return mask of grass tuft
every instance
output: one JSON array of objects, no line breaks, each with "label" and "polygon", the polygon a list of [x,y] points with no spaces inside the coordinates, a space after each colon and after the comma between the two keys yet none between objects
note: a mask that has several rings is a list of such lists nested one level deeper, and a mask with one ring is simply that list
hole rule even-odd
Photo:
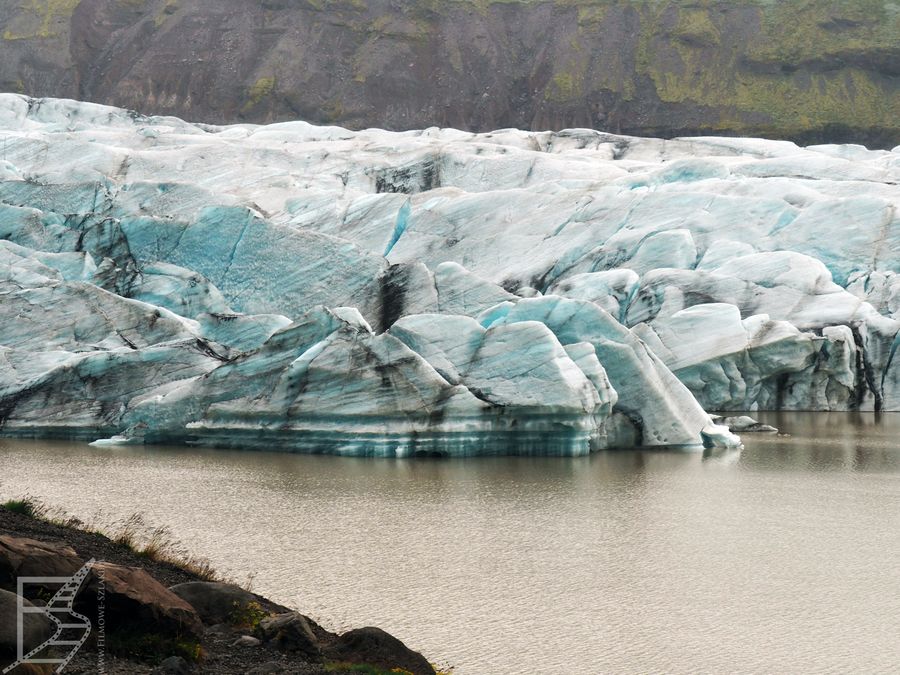
[{"label": "grass tuft", "polygon": [[156,562],[167,563],[194,575],[204,581],[221,581],[221,577],[213,568],[207,559],[190,554],[178,541],[167,526],[153,527],[148,524],[142,514],[136,513],[121,521],[116,532],[111,538],[115,542],[126,547],[137,555]]},{"label": "grass tuft", "polygon": [[122,521],[114,535],[110,537],[114,542],[127,548],[132,551],[137,553],[139,549],[138,539],[141,533],[146,527],[144,520],[142,515],[135,513]]},{"label": "grass tuft", "polygon": [[49,506],[37,498],[27,495],[20,499],[13,499],[0,504],[0,508],[4,509],[10,512],[22,515],[63,527],[86,530],[85,524],[79,519],[66,513],[62,510]]},{"label": "grass tuft", "polygon": [[104,536],[140,556],[153,561],[168,564],[195,576],[202,581],[224,581],[225,579],[214,570],[209,560],[189,553],[173,535],[169,527],[151,527],[141,513],[136,513],[124,519],[114,522],[110,528],[97,523],[102,519],[99,514],[88,524],[58,509],[51,508],[36,498],[28,496],[18,499],[13,499],[0,504],[0,508],[16,513],[64,527]]},{"label": "grass tuft", "polygon": [[247,603],[243,603],[236,601],[233,604],[233,608],[228,618],[228,624],[234,627],[241,628],[254,632],[259,626],[262,620],[270,616],[262,607],[259,603],[254,601]]},{"label": "grass tuft", "polygon": [[0,504],[0,508],[10,512],[26,516],[38,518],[43,509],[43,505],[35,499],[28,497],[21,499],[13,499]]}]

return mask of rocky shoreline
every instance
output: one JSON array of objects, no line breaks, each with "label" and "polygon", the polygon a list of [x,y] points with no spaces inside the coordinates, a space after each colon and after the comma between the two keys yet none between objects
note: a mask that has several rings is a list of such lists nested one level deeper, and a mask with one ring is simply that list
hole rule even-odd
[{"label": "rocky shoreline", "polygon": [[[21,577],[70,577],[94,560],[74,600],[73,610],[90,621],[93,630],[63,671],[75,674],[180,675],[185,673],[317,675],[327,673],[343,673],[436,675],[426,658],[379,628],[366,627],[339,634],[328,631],[308,617],[232,583],[211,580],[210,570],[161,558],[112,539],[103,534],[79,528],[74,522],[55,522],[15,508],[0,505],[0,671],[16,659],[16,578]],[[26,651],[43,643],[53,635],[53,625],[45,613],[27,614],[24,631]],[[36,605],[52,604],[55,587],[36,584],[26,587],[23,595]],[[54,665],[20,665],[12,673],[52,673]]]}]

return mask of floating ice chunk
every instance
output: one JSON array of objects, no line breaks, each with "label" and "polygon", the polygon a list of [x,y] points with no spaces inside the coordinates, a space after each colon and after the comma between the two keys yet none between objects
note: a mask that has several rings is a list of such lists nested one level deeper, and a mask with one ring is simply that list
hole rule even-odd
[{"label": "floating ice chunk", "polygon": [[752,433],[776,433],[779,431],[774,427],[761,423],[747,415],[722,417],[711,414],[711,418],[715,424],[721,425],[727,427],[731,432]]},{"label": "floating ice chunk", "polygon": [[134,445],[140,445],[144,443],[142,437],[138,437],[122,434],[118,434],[110,437],[94,440],[88,444],[95,447],[122,447]]},{"label": "floating ice chunk", "polygon": [[742,445],[740,438],[731,432],[728,427],[723,425],[709,424],[702,429],[701,434],[705,448],[740,448]]},{"label": "floating ice chunk", "polygon": [[[547,327],[538,322],[519,322],[485,331],[473,319],[461,316],[423,315],[402,318],[385,335],[373,335],[354,313],[343,312],[349,322],[326,310],[315,310],[299,322],[275,334],[257,351],[236,357],[207,374],[135,399],[121,421],[128,438],[141,438],[143,442],[192,440],[199,443],[258,446],[277,439],[281,447],[351,454],[401,456],[420,453],[457,454],[583,454],[609,442],[609,431],[605,427],[615,396],[590,345],[572,345],[567,351]],[[396,337],[421,350],[422,356]],[[570,349],[581,365],[568,356]]]}]

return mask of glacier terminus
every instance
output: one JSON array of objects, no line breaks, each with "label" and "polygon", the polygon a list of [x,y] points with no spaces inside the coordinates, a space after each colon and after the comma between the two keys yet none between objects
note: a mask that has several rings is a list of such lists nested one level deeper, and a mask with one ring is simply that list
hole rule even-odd
[{"label": "glacier terminus", "polygon": [[900,149],[874,151],[851,145],[798,146],[789,142],[742,138],[636,138],[583,129],[549,132],[506,130],[477,134],[438,128],[407,132],[319,127],[304,123],[214,126],[73,101],[3,94],[0,101],[0,435],[77,438],[99,443],[168,443],[381,456],[522,454],[581,455],[602,449],[736,447],[741,439],[711,419],[710,412],[773,410],[900,410]]}]

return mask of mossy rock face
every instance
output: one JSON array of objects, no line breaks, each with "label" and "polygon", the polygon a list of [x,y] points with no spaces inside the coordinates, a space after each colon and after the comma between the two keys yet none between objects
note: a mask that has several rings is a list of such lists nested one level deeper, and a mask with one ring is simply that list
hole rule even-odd
[{"label": "mossy rock face", "polygon": [[301,118],[313,122],[401,129],[439,125],[466,129],[591,127],[626,133],[669,136],[697,133],[759,135],[806,141],[853,141],[886,148],[900,143],[900,3],[890,0],[340,0],[191,0],[21,0],[0,4],[0,80],[31,95],[73,97],[210,122],[269,121]]}]

